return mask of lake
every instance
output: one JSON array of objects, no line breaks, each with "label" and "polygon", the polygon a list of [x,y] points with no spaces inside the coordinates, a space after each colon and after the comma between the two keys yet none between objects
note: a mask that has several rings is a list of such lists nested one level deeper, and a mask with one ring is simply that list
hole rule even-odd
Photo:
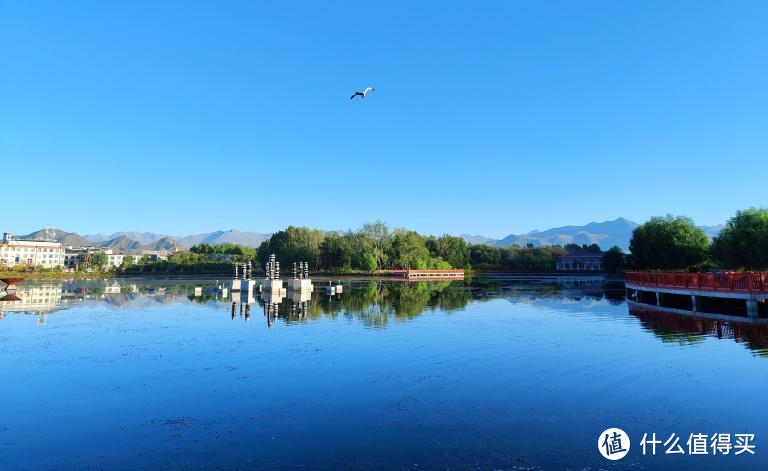
[{"label": "lake", "polygon": [[[490,275],[452,282],[408,282],[342,279],[343,292],[332,296],[316,290],[309,299],[289,295],[276,305],[255,295],[246,307],[212,291],[216,280],[146,279],[70,282],[27,282],[19,284],[20,301],[3,303],[0,330],[0,469],[575,469],[767,469],[768,409],[763,403],[768,381],[768,331],[764,327],[628,310],[622,284],[597,277],[534,277]],[[755,453],[691,455],[686,443],[692,434],[754,434]],[[615,426],[628,433],[632,449],[621,461],[608,461],[597,451],[601,432]],[[662,442],[675,433],[685,454],[642,454],[640,442],[643,434],[655,433]]]}]

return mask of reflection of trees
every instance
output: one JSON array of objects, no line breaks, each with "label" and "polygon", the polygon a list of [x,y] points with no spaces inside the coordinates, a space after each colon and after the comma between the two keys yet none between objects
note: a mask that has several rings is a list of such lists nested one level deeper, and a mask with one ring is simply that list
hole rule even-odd
[{"label": "reflection of trees", "polygon": [[288,323],[299,322],[326,317],[335,318],[339,316],[360,320],[366,326],[384,328],[391,320],[400,321],[412,319],[427,311],[449,312],[462,309],[471,301],[479,302],[495,299],[507,299],[514,302],[531,302],[537,299],[556,301],[591,299],[598,301],[605,299],[615,303],[617,298],[623,302],[623,283],[613,287],[602,278],[563,281],[556,278],[499,276],[501,277],[476,277],[463,280],[444,281],[397,282],[382,280],[350,281],[344,284],[343,294],[331,296],[324,294],[322,290],[315,291],[305,306],[288,298],[277,306],[277,316]]},{"label": "reflection of trees", "polygon": [[[541,300],[550,301],[553,307],[569,305],[563,301],[588,299],[601,300],[606,298],[613,300],[613,292],[620,293],[619,302],[623,302],[623,283],[613,289],[603,278],[512,276],[491,276],[469,277],[463,280],[406,282],[378,279],[345,281],[343,294],[330,296],[321,287],[306,297],[291,295],[269,309],[285,322],[302,322],[323,317],[357,319],[367,326],[383,328],[390,322],[414,319],[426,311],[449,312],[464,309],[470,301],[479,302],[496,299],[506,299],[513,302],[530,303]],[[102,302],[116,308],[128,308],[139,303],[172,303],[181,300],[201,304],[225,302],[231,305],[232,299],[222,299],[220,295],[212,291],[213,280],[120,279],[107,282],[101,280],[64,282],[61,290],[67,298],[75,301],[92,300]],[[203,296],[194,296],[194,289],[201,286],[205,288]],[[264,303],[256,293],[253,305],[257,302],[263,307]],[[240,294],[236,294],[235,302],[240,303]]]},{"label": "reflection of trees", "polygon": [[343,295],[331,296],[315,290],[310,300],[306,302],[306,310],[288,298],[278,306],[278,316],[291,323],[308,319],[316,319],[324,316],[334,318],[340,315],[361,320],[365,325],[376,327],[385,327],[390,320],[408,320],[416,317],[425,311],[439,309],[443,311],[450,311],[464,308],[471,298],[469,291],[456,287],[452,287],[450,281],[432,282],[390,282],[379,280],[345,283]]},{"label": "reflection of trees", "polygon": [[682,315],[630,306],[629,313],[640,320],[641,324],[646,331],[650,332],[663,342],[670,342],[685,345],[702,343],[706,336],[732,339],[739,343],[744,343],[747,348],[754,351],[761,356],[768,356],[768,324],[755,324],[735,322]]}]

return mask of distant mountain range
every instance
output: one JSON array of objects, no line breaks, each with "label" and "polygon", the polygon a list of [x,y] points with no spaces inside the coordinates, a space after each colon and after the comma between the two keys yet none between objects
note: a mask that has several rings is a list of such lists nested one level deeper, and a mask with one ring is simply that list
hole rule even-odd
[{"label": "distant mountain range", "polygon": [[186,236],[179,238],[179,242],[189,247],[202,243],[215,244],[231,243],[235,244],[239,244],[250,247],[257,247],[265,240],[269,239],[272,234],[253,232],[246,232],[233,229],[225,231],[220,231]]},{"label": "distant mountain range", "polygon": [[234,229],[223,231],[182,236],[172,236],[158,233],[129,231],[114,233],[110,235],[96,234],[91,234],[84,236],[78,234],[57,229],[43,229],[26,235],[19,236],[20,239],[40,239],[51,238],[67,246],[80,247],[89,246],[102,247],[122,252],[140,252],[144,250],[170,250],[187,248],[202,243],[215,244],[234,243],[256,248],[263,241],[269,238],[270,234],[265,234],[254,232],[245,232]]},{"label": "distant mountain range", "polygon": [[[63,245],[76,247],[91,246],[110,248],[117,251],[138,252],[145,250],[168,250],[188,248],[201,243],[215,244],[232,243],[253,247],[257,247],[271,236],[267,233],[247,232],[234,229],[182,236],[174,236],[160,233],[131,231],[119,232],[109,235],[97,234],[81,235],[56,229],[43,229],[20,237],[24,239],[37,239],[52,237]],[[525,234],[511,234],[499,240],[479,235],[463,234],[459,236],[469,243],[504,247],[516,244],[522,246],[529,244],[537,247],[541,246],[574,244],[598,244],[604,251],[615,245],[627,251],[633,231],[639,224],[624,218],[619,218],[611,221],[594,222],[581,226],[566,226],[548,229],[543,231],[535,230]],[[714,226],[700,226],[711,239],[722,230],[723,224]]]},{"label": "distant mountain range", "polygon": [[56,229],[42,229],[35,232],[17,237],[21,239],[47,239],[51,236],[55,240],[65,246],[70,246],[79,247],[93,245],[89,240],[79,234],[63,231]]},{"label": "distant mountain range", "polygon": [[164,238],[174,238],[173,236],[149,232],[127,231],[129,232],[118,232],[110,235],[96,234],[84,235],[85,238],[94,243],[112,240],[124,236],[133,241],[135,241],[141,244],[149,244]]},{"label": "distant mountain range", "polygon": [[470,244],[484,244],[493,245],[496,241],[492,238],[487,237],[479,235],[462,234],[458,237],[460,237],[466,242]]},{"label": "distant mountain range", "polygon": [[[536,247],[542,246],[561,245],[572,243],[579,244],[598,244],[604,251],[615,245],[627,251],[633,231],[639,224],[621,217],[612,221],[594,222],[581,226],[567,226],[549,229],[543,231],[535,230],[525,234],[511,234],[499,240],[475,235],[461,235],[463,239],[469,243],[482,243],[493,246],[504,247],[516,244],[522,246],[530,244]],[[722,231],[723,225],[715,226],[700,226],[711,239]]]}]

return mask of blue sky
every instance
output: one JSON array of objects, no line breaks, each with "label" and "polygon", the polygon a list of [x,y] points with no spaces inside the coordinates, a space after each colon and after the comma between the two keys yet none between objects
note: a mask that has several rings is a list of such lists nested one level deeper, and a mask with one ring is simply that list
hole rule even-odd
[{"label": "blue sky", "polygon": [[[740,208],[765,205],[768,138],[768,63],[768,2],[613,2],[187,2],[154,1],[30,2],[0,0],[0,158],[5,199],[2,229],[22,234],[47,225],[82,233],[141,230],[181,234],[232,228],[268,232],[293,224],[330,229],[353,228],[375,219],[427,233],[472,233],[498,237],[537,229],[624,217],[641,222],[654,214],[688,214],[701,224],[719,224]],[[348,100],[352,92],[369,85],[378,89],[363,102]]]}]

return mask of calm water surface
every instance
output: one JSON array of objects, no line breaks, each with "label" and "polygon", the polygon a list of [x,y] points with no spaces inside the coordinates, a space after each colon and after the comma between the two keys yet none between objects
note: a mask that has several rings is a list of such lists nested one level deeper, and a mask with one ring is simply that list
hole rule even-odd
[{"label": "calm water surface", "polygon": [[[194,287],[212,288],[214,280],[126,280],[102,282],[24,283],[19,288],[20,303],[3,303],[0,325],[0,469],[693,469],[768,469],[768,406],[768,333],[765,328],[629,311],[623,300],[623,287],[597,278],[530,278],[489,276],[461,282],[413,283],[356,280],[343,282],[343,294],[331,296],[316,291],[309,300],[287,297],[275,305],[257,298],[244,308],[216,295],[194,296]],[[639,441],[645,431],[665,439],[676,432],[684,449],[689,433],[755,433],[756,456],[692,456],[642,456]],[[631,452],[622,461],[610,462],[598,455],[597,438],[608,427],[622,427],[632,438]]]}]

